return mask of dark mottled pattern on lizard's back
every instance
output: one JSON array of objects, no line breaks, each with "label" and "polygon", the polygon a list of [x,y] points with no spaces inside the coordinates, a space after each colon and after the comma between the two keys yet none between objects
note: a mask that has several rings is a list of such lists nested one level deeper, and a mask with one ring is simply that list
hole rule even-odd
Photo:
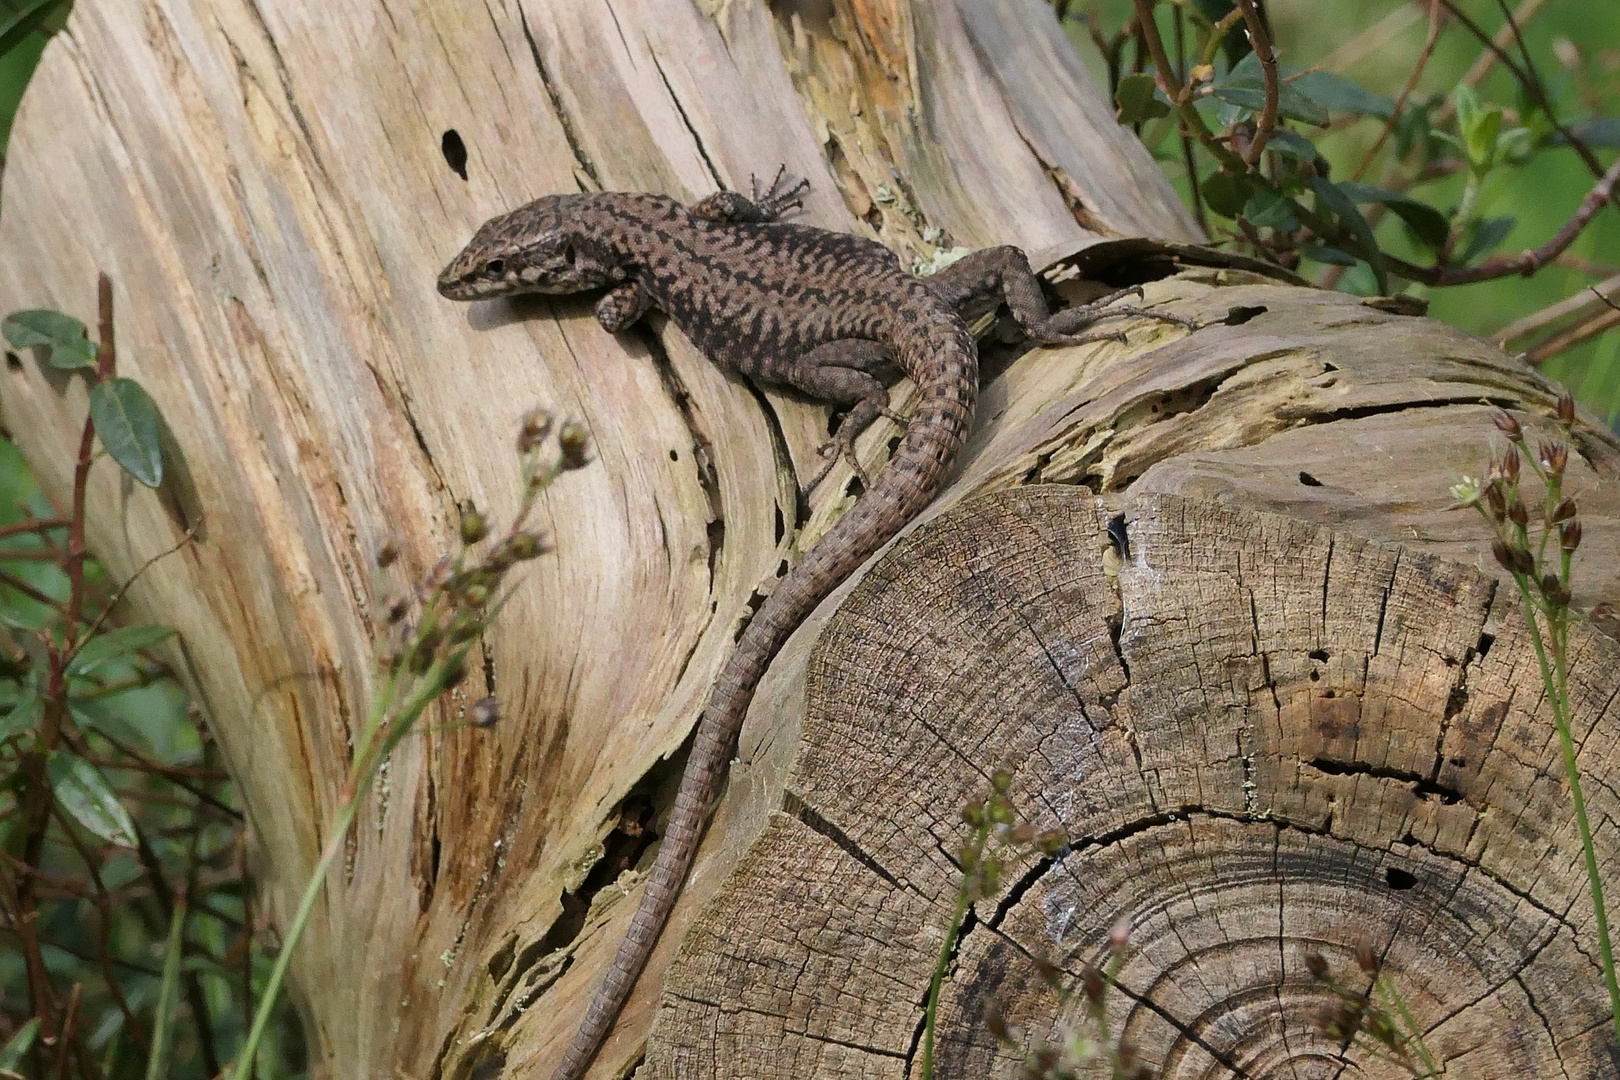
[{"label": "dark mottled pattern on lizard's back", "polygon": [[803,188],[777,186],[752,200],[724,191],[689,207],[660,195],[622,193],[551,195],[486,223],[438,279],[440,291],[452,299],[470,300],[527,292],[568,293],[605,288],[595,314],[606,330],[624,331],[652,306],[662,309],[697,346],[722,367],[790,387],[848,411],[831,447],[852,458],[853,437],[887,410],[887,394],[876,374],[893,363],[917,383],[917,404],[899,446],[865,492],[764,600],[726,662],[702,716],[668,827],[630,928],[553,1080],[575,1080],[584,1073],[642,969],[688,871],[752,695],[771,658],[814,607],[923,508],[935,493],[969,430],[977,391],[978,356],[958,310],[982,310],[1003,300],[1037,341],[1080,342],[1122,334],[1076,335],[1072,331],[1102,314],[1137,313],[1181,321],[1135,308],[1090,306],[1050,316],[1022,251],[1006,246],[976,253],[925,282],[906,273],[888,248],[860,237],[776,221]]}]

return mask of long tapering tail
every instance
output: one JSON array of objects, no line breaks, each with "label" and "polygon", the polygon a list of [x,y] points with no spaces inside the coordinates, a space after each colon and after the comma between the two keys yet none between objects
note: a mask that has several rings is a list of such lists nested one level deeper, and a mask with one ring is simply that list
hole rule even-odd
[{"label": "long tapering tail", "polygon": [[644,894],[612,965],[592,999],[585,1017],[552,1080],[579,1080],[605,1038],[648,959],[687,874],[724,777],[746,711],[767,666],[789,636],[824,598],[928,504],[938,489],[970,428],[977,390],[977,353],[959,318],[934,310],[897,349],[899,363],[918,384],[919,402],[899,448],[864,495],[811,550],[762,604],[724,667],[703,714],[662,845],[649,874]]}]

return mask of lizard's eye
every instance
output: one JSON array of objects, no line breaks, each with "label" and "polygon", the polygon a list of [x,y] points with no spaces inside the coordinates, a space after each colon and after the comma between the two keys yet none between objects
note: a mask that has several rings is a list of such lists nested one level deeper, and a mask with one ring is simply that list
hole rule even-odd
[{"label": "lizard's eye", "polygon": [[504,274],[506,264],[503,259],[496,258],[491,260],[486,263],[484,269],[485,273],[491,276],[499,276]]},{"label": "lizard's eye", "polygon": [[567,245],[564,249],[563,255],[566,264],[571,267],[575,265],[576,261],[576,253],[575,248],[571,245]]}]

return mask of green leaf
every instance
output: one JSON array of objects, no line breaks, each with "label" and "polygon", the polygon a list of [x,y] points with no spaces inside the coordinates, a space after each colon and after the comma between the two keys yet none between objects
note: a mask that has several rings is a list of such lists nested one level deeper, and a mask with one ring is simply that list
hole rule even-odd
[{"label": "green leaf", "polygon": [[22,694],[10,707],[8,711],[0,720],[0,744],[20,733],[30,731],[37,726],[43,715],[44,701],[39,695],[36,687],[30,683],[24,685]]},{"label": "green leaf", "polygon": [[1245,178],[1218,170],[1205,179],[1201,190],[1207,205],[1214,212],[1228,218],[1234,218],[1240,213],[1253,193],[1253,185]]},{"label": "green leaf", "polygon": [[1516,223],[1516,218],[1509,216],[1501,216],[1481,219],[1473,228],[1461,260],[1464,265],[1491,252],[1502,243],[1511,232]]},{"label": "green leaf", "polygon": [[108,842],[127,847],[135,847],[135,827],[128,813],[94,765],[68,752],[55,750],[47,761],[47,773],[56,798],[64,810],[90,832]]},{"label": "green leaf", "polygon": [[181,894],[176,897],[172,915],[158,997],[153,1022],[153,1033],[146,1075],[147,1080],[162,1080],[168,1073],[172,1044],[182,953],[183,931],[187,908],[185,896]]},{"label": "green leaf", "polygon": [[1395,158],[1400,159],[1406,158],[1414,145],[1427,140],[1431,135],[1430,106],[1426,103],[1409,105],[1396,120],[1395,131]]},{"label": "green leaf", "polygon": [[41,1019],[35,1015],[22,1025],[0,1051],[0,1069],[16,1072],[21,1071],[24,1057],[32,1047],[41,1026]]},{"label": "green leaf", "polygon": [[11,313],[0,325],[0,330],[9,344],[16,348],[39,345],[48,348],[48,362],[57,369],[94,368],[96,359],[96,347],[88,341],[86,325],[66,314],[44,309],[31,309]]},{"label": "green leaf", "polygon": [[155,488],[162,482],[162,461],[160,441],[161,423],[156,405],[142,387],[132,379],[119,377],[95,384],[90,395],[90,412],[96,431],[109,454],[135,479],[146,486]]},{"label": "green leaf", "polygon": [[1341,188],[1320,177],[1313,177],[1310,185],[1317,196],[1319,212],[1325,210],[1331,213],[1356,239],[1364,251],[1359,256],[1368,262],[1373,272],[1380,294],[1387,294],[1389,290],[1386,271],[1370,226],[1352,200]]},{"label": "green leaf", "polygon": [[70,676],[85,676],[108,660],[155,646],[173,636],[176,631],[167,627],[153,625],[124,627],[98,633],[81,647],[67,668]]},{"label": "green leaf", "polygon": [[[1257,114],[1263,111],[1265,100],[1264,77],[1257,57],[1251,52],[1211,87],[1211,94],[1217,99]],[[1279,68],[1278,115],[1318,126],[1326,126],[1330,118],[1325,110],[1285,80],[1287,72]],[[1232,120],[1223,116],[1222,125],[1230,124]]]},{"label": "green leaf", "polygon": [[1359,260],[1353,255],[1335,248],[1316,245],[1308,245],[1300,248],[1300,254],[1305,257],[1329,264],[1345,266],[1355,266]]},{"label": "green leaf", "polygon": [[1306,73],[1293,80],[1291,85],[1308,99],[1328,110],[1370,115],[1386,119],[1394,114],[1395,100],[1373,92],[1346,78],[1325,70]]},{"label": "green leaf", "polygon": [[151,741],[133,726],[125,721],[120,714],[99,698],[82,697],[69,699],[69,711],[75,721],[82,730],[98,732],[123,746],[146,750],[151,748]]},{"label": "green leaf", "polygon": [[1474,171],[1481,174],[1488,171],[1494,161],[1503,115],[1502,107],[1482,104],[1473,90],[1465,84],[1459,84],[1455,92],[1457,122],[1465,154]]},{"label": "green leaf", "polygon": [[1291,130],[1279,127],[1273,133],[1267,144],[1267,148],[1289,155],[1303,161],[1314,161],[1319,155],[1316,146],[1306,138]]},{"label": "green leaf", "polygon": [[1438,249],[1444,245],[1449,235],[1449,221],[1440,210],[1411,196],[1356,182],[1341,182],[1336,187],[1355,203],[1379,203],[1386,206],[1406,223],[1421,242],[1433,249]]},{"label": "green leaf", "polygon": [[13,11],[0,22],[0,56],[8,53],[32,33],[43,25],[61,8],[65,6],[66,0],[22,0],[17,5],[8,5]]},{"label": "green leaf", "polygon": [[[1293,119],[1316,126],[1326,126],[1330,120],[1326,111],[1293,88],[1291,84],[1283,82],[1279,84],[1278,103],[1278,117]],[[1263,81],[1257,78],[1223,82],[1214,86],[1210,92],[1215,98],[1258,114],[1264,110],[1265,90]]]},{"label": "green leaf", "polygon": [[1298,222],[1294,212],[1296,205],[1293,200],[1273,189],[1266,188],[1258,191],[1248,200],[1242,211],[1242,216],[1255,226],[1287,230],[1297,228]]},{"label": "green leaf", "polygon": [[1169,116],[1170,105],[1157,95],[1158,89],[1154,76],[1146,73],[1136,73],[1121,78],[1115,96],[1117,122],[1124,125],[1134,124],[1145,120]]}]

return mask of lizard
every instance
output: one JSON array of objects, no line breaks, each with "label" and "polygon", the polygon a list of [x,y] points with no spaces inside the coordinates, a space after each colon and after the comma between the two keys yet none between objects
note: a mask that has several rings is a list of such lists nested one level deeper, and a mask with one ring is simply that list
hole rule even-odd
[{"label": "lizard", "polygon": [[[1130,313],[1197,328],[1188,319],[1114,302],[1141,289],[1124,290],[1052,315],[1025,254],[1013,245],[978,250],[925,279],[906,272],[894,251],[865,237],[778,220],[801,202],[808,185],[779,173],[767,191],[718,191],[689,206],[659,194],[606,192],[549,195],[485,222],[438,277],[438,291],[448,299],[470,301],[527,293],[566,294],[604,290],[593,310],[601,326],[611,334],[626,331],[656,306],[722,370],[789,388],[845,412],[821,454],[827,459],[808,486],[812,489],[841,457],[855,462],[854,437],[885,414],[906,425],[900,444],[854,504],[767,596],[737,640],[702,712],[668,826],[628,930],[552,1080],[579,1080],[608,1033],[649,956],[694,858],[755,688],[780,647],[817,604],[931,502],[969,432],[978,390],[978,356],[965,320],[1006,304],[1027,337],[1042,345],[1125,339],[1122,333],[1079,333],[1099,318]],[[909,420],[893,413],[882,377],[896,366],[916,383],[918,404]]]}]

